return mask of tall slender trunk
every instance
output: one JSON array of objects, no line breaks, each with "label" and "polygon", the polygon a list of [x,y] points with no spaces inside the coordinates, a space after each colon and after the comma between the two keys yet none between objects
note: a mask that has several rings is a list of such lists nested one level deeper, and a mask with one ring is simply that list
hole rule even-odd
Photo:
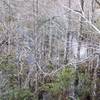
[{"label": "tall slender trunk", "polygon": [[[70,36],[71,24],[71,20],[70,22],[71,16],[71,11],[69,11],[68,14],[68,28],[66,40],[67,40],[66,43],[66,52],[65,59],[65,63],[66,65],[69,61],[69,56],[68,58],[69,52],[69,42],[70,38],[69,40]],[[68,5],[70,9],[71,7],[71,0],[69,0],[69,4]]]},{"label": "tall slender trunk", "polygon": [[[80,57],[81,59],[80,54],[81,50],[80,52],[81,46],[81,41],[82,43],[81,36],[83,32],[82,30],[83,28],[82,24],[83,18],[81,17],[80,30],[79,29],[80,34],[78,36],[78,41],[77,39],[78,44],[77,53],[77,62],[80,61]],[[79,76],[79,71],[78,71],[80,66],[78,64],[76,67],[76,73],[75,86],[75,91],[74,95],[75,93],[75,97],[76,99],[78,95],[77,92],[77,88],[79,84],[79,78],[78,74]],[[83,12],[84,10],[84,0],[79,1],[81,2],[81,8]]]}]

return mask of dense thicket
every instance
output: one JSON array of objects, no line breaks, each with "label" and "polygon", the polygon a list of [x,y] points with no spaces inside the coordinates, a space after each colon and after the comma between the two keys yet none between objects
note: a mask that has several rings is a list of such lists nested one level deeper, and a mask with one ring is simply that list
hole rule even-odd
[{"label": "dense thicket", "polygon": [[0,100],[99,100],[100,98],[100,29],[100,5],[99,0],[0,0]]}]

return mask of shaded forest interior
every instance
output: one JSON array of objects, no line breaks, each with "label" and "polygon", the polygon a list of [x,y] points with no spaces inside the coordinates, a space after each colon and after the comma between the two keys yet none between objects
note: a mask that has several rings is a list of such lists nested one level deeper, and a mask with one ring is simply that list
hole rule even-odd
[{"label": "shaded forest interior", "polygon": [[0,100],[100,100],[100,0],[0,0]]}]

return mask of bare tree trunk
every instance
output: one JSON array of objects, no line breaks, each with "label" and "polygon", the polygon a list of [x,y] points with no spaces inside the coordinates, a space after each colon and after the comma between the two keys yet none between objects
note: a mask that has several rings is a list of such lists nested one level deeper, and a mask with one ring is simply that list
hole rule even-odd
[{"label": "bare tree trunk", "polygon": [[95,55],[97,56],[97,65],[95,67],[93,77],[93,89],[92,93],[93,97],[93,100],[96,100],[96,96],[97,96],[96,92],[98,87],[97,86],[97,70],[100,64],[99,65],[100,61],[100,55],[99,54]]},{"label": "bare tree trunk", "polygon": [[[71,25],[71,20],[70,22],[71,16],[71,11],[69,11],[68,14],[68,28],[66,40],[67,40],[66,43],[66,52],[65,59],[65,63],[66,65],[69,61],[68,58],[69,60],[68,54],[69,56],[69,46],[70,38],[69,40],[71,33],[70,35]],[[70,9],[71,7],[71,0],[69,0],[69,4],[68,5]]]},{"label": "bare tree trunk", "polygon": [[94,18],[95,6],[95,0],[92,0],[92,5],[91,3],[92,7],[92,17],[91,22],[94,23]]},{"label": "bare tree trunk", "polygon": [[[82,43],[81,36],[83,32],[82,30],[83,28],[82,24],[83,18],[81,17],[80,29],[79,33],[80,31],[78,38],[77,42],[78,42],[77,55],[77,62],[80,61],[80,57],[81,59],[80,54],[81,50],[80,52],[81,46],[81,41]],[[78,85],[80,84],[79,81],[79,75],[78,77],[79,73],[79,70],[80,66],[78,64],[76,67],[76,73],[75,86],[75,94],[74,92],[76,100],[78,96],[77,91]],[[79,1],[81,2],[81,8],[84,13],[84,0]],[[82,12],[81,11],[81,13],[82,13]]]}]

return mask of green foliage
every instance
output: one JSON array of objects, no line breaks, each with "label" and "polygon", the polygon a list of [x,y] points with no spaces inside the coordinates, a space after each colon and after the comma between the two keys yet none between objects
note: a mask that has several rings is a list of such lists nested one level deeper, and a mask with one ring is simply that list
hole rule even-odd
[{"label": "green foliage", "polygon": [[32,93],[31,94],[30,90],[26,89],[20,89],[18,90],[14,90],[13,93],[10,94],[9,99],[10,100],[33,100],[33,96],[34,97]]},{"label": "green foliage", "polygon": [[[86,73],[76,72],[78,71],[73,68],[66,66],[68,67],[66,67],[60,71],[56,74],[55,80],[50,83],[47,83],[42,86],[42,90],[43,89],[46,91],[50,92],[54,95],[61,94],[65,92],[63,91],[69,90],[70,87],[74,82],[76,78],[76,73],[78,76],[78,86],[75,86],[77,93],[76,91],[77,95],[77,100],[81,100],[81,98],[83,98],[87,96],[88,95],[90,95],[91,89],[91,82],[89,73],[85,72]],[[70,98],[68,99],[70,100]]]},{"label": "green foliage", "polygon": [[49,64],[47,65],[48,69],[53,69],[55,67],[51,64]]},{"label": "green foliage", "polygon": [[0,66],[0,70],[5,72],[9,72],[9,70],[11,74],[14,70],[16,66],[15,62],[14,61],[14,57],[11,55],[7,55],[9,56],[4,56],[0,58],[1,61]]},{"label": "green foliage", "polygon": [[9,92],[1,97],[0,96],[0,100],[36,100],[34,95],[33,94],[29,89],[19,89],[21,88],[17,89],[11,90]]},{"label": "green foliage", "polygon": [[83,98],[86,97],[86,96],[91,94],[91,82],[89,73],[85,72],[87,73],[79,73],[78,75],[79,79],[79,83],[77,87],[77,91],[78,95],[79,98]]},{"label": "green foliage", "polygon": [[47,91],[51,92],[51,93],[55,94],[65,91],[70,85],[74,78],[74,71],[75,73],[74,69],[67,67],[58,72],[55,78],[55,81],[51,82],[53,83],[48,83],[44,85],[43,84],[43,88]]},{"label": "green foliage", "polygon": [[[50,77],[53,78],[52,80],[47,83],[43,84],[38,88],[41,90],[42,90],[52,93],[54,95],[58,95],[58,94],[62,95],[65,91],[69,91],[70,86],[74,86],[74,82],[76,78],[78,78],[78,84],[75,88],[77,94],[76,94],[79,99],[84,98],[85,96],[90,94],[91,88],[91,81],[89,73],[87,72],[82,73],[82,68],[81,70],[80,68],[81,71],[78,71],[73,68],[74,67],[67,66],[65,67],[61,70],[56,73],[54,77]],[[4,76],[4,77],[7,81],[7,86],[4,87],[8,87],[3,91],[2,97],[1,95],[0,100],[36,100],[36,99],[33,94],[29,89],[23,89],[23,88],[19,86],[20,80],[17,79],[20,78],[25,77],[25,75],[24,71],[21,73],[24,73],[24,74],[20,75],[18,75],[18,69],[19,71],[18,67],[16,67],[15,57],[11,55],[7,55],[7,56],[0,57],[0,70]],[[53,64],[49,62],[48,66],[49,70],[53,69],[54,68]],[[77,74],[77,77],[76,76]]]},{"label": "green foliage", "polygon": [[51,60],[49,60],[47,66],[47,67],[49,70],[53,70],[54,68],[54,63],[53,65]]},{"label": "green foliage", "polygon": [[10,55],[6,55],[8,56],[4,56],[0,58],[1,59],[0,68],[0,72],[1,70],[4,76],[5,74],[8,81],[9,86],[12,87],[13,85],[13,87],[17,84],[16,80],[17,82],[16,77],[17,79],[17,70],[15,62],[15,60],[14,56]]},{"label": "green foliage", "polygon": [[16,61],[14,57],[14,56],[10,55],[6,56],[0,57],[0,71],[1,71],[3,76],[6,76],[4,77],[7,81],[7,85],[6,83],[7,86],[4,87],[8,87],[4,89],[6,90],[3,89],[3,92],[0,98],[0,100],[37,100],[35,99],[34,98],[33,93],[30,93],[32,92],[28,89],[24,89],[20,88],[18,84],[19,83],[18,80],[18,76],[19,78],[18,73],[18,69],[17,69],[15,61]]}]

